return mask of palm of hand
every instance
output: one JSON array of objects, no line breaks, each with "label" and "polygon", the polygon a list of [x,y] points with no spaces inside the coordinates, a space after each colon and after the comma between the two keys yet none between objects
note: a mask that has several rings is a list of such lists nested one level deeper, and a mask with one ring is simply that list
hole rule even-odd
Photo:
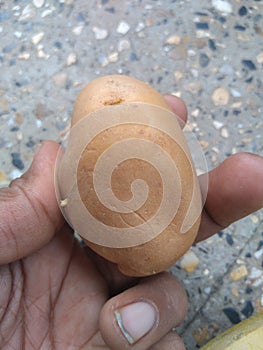
[{"label": "palm of hand", "polygon": [[16,349],[22,348],[29,349],[80,349],[106,347],[100,335],[98,326],[100,310],[108,297],[108,290],[106,281],[99,274],[93,261],[86,256],[75,240],[64,232],[59,234],[46,246],[34,254],[16,262],[0,267],[1,284],[0,305],[0,343],[5,347]]}]

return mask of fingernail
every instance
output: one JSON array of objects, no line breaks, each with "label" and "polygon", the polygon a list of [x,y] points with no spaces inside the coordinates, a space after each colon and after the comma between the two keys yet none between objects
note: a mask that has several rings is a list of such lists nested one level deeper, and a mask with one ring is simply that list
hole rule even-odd
[{"label": "fingernail", "polygon": [[115,311],[115,316],[119,327],[121,331],[129,343],[130,344],[134,344],[151,330],[157,321],[158,314],[157,310],[151,303],[145,302],[140,301],[132,304],[127,305],[120,309]]}]

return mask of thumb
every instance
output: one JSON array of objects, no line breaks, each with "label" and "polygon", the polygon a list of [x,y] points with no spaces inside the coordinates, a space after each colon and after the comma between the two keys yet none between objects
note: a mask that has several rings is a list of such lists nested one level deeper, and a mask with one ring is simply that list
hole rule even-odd
[{"label": "thumb", "polygon": [[180,339],[175,333],[171,335],[171,329],[177,326],[183,321],[187,311],[188,302],[185,290],[177,278],[167,273],[161,273],[159,274],[141,279],[139,284],[123,292],[108,300],[104,305],[100,314],[100,332],[105,342],[110,349],[119,350],[128,349],[139,350],[154,349],[171,350],[169,349],[180,350],[185,349]]},{"label": "thumb", "polygon": [[60,146],[54,142],[49,141],[42,144],[36,153],[32,164],[29,169],[22,177],[15,180],[10,184],[9,188],[0,189],[0,264],[8,263],[34,252],[48,242],[54,234],[63,225],[63,218],[57,203],[54,186],[54,168],[57,154]]}]

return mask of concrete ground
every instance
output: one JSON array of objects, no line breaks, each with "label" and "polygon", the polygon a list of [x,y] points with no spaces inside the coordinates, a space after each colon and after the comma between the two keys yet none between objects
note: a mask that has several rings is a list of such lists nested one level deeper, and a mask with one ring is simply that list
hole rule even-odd
[{"label": "concrete ground", "polygon": [[[46,138],[62,142],[66,140],[73,104],[78,92],[87,82],[101,75],[117,73],[126,74],[148,82],[162,93],[170,92],[182,97],[188,106],[189,118],[188,128],[198,140],[204,152],[208,169],[212,169],[230,155],[242,151],[263,154],[263,73],[263,2],[259,0],[188,0],[184,1],[164,0],[156,1],[76,0],[0,0],[0,186],[4,186],[27,169],[33,157],[35,145]],[[188,317],[182,326],[177,330],[182,336],[188,349],[196,349],[220,332],[243,319],[263,309],[263,214],[261,210],[193,248],[192,253],[196,265],[192,273],[180,261],[171,269],[183,282],[189,294],[190,306]],[[193,141],[193,157],[197,158],[195,145]],[[202,164],[196,164],[202,170]]]}]

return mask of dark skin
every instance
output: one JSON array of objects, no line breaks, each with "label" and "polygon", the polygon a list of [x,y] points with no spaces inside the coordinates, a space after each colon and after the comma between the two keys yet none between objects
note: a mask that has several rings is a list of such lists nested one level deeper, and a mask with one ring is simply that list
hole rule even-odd
[{"label": "dark skin", "polygon": [[[0,349],[84,349],[93,350],[106,349],[163,350],[174,349],[181,350],[185,348],[181,339],[171,329],[182,322],[187,312],[187,298],[183,287],[175,277],[165,272],[158,275],[140,279],[135,279],[123,276],[112,263],[107,262],[86,248],[81,248],[73,237],[72,232],[61,215],[54,192],[54,166],[59,146],[53,142],[45,142],[38,150],[30,169],[19,179],[12,182],[9,188],[0,190],[0,332]],[[209,188],[202,217],[202,223],[196,241],[201,241],[243,217],[263,207],[263,158],[254,154],[240,153],[229,158],[209,173]],[[142,298],[150,299],[157,307],[160,321],[153,329],[133,345],[129,345],[117,325],[113,311]],[[187,113],[184,104],[176,97],[166,96],[175,113],[180,116],[181,120],[186,121]],[[200,178],[201,187],[204,181]]]}]

